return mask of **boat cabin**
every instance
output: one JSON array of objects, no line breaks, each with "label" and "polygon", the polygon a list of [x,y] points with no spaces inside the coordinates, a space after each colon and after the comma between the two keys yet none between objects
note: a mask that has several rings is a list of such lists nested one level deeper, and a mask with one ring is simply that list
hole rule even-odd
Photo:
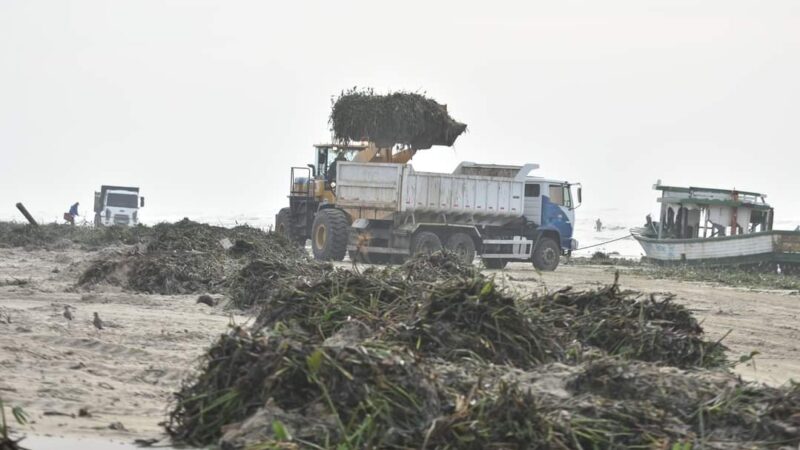
[{"label": "boat cabin", "polygon": [[653,187],[662,193],[658,201],[661,205],[659,222],[652,221],[651,215],[647,216],[646,235],[663,239],[678,239],[707,238],[740,235],[772,230],[774,210],[766,201],[766,195],[753,192],[694,187],[661,186],[660,181]]}]

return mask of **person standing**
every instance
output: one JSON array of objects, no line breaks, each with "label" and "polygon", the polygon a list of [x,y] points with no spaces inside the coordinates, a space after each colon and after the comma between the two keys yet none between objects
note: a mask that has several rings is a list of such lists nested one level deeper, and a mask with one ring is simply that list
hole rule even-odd
[{"label": "person standing", "polygon": [[597,232],[603,231],[602,230],[603,225],[599,217],[596,221],[595,226]]}]

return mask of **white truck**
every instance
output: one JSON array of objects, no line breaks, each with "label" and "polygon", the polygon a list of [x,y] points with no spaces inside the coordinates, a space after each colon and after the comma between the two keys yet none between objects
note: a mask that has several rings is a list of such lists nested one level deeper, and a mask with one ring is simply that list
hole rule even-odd
[{"label": "white truck", "polygon": [[100,191],[95,191],[94,202],[94,210],[95,214],[94,221],[95,226],[110,226],[114,225],[127,226],[135,226],[139,223],[138,210],[143,207],[145,202],[144,197],[139,196],[139,187],[130,187],[102,185]]},{"label": "white truck", "polygon": [[[477,253],[488,268],[502,268],[510,261],[529,261],[539,270],[556,270],[561,255],[578,248],[573,236],[576,208],[581,201],[581,189],[578,184],[528,175],[539,165],[508,166],[479,164],[468,162],[461,163],[452,174],[416,172],[410,164],[339,162],[335,185],[335,203],[320,202],[310,234],[314,255],[320,259],[341,259],[343,224],[349,223],[346,233],[349,257],[379,263],[383,263],[417,253],[434,251],[443,247],[455,252],[466,262],[471,262]],[[573,201],[572,186],[577,186],[577,204]]]}]

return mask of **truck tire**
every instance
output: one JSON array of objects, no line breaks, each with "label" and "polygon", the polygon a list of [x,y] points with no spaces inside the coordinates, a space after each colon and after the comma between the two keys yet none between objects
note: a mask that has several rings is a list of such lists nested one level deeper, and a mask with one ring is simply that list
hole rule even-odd
[{"label": "truck tire", "polygon": [[554,271],[557,267],[559,263],[561,251],[557,242],[551,238],[545,237],[541,237],[538,242],[535,249],[534,249],[532,261],[535,268],[542,271]]},{"label": "truck tire", "polygon": [[311,240],[312,242],[312,249],[315,259],[327,261],[342,261],[346,253],[346,249],[348,241],[349,222],[346,215],[343,211],[336,209],[323,209],[316,213],[313,224]]},{"label": "truck tire", "polygon": [[413,235],[411,242],[411,256],[419,254],[430,254],[442,250],[442,244],[440,239],[435,233],[427,231],[423,231]]},{"label": "truck tire", "polygon": [[507,266],[508,261],[504,259],[497,259],[491,258],[493,259],[482,259],[483,265],[488,269],[503,269]]},{"label": "truck tire", "polygon": [[465,233],[455,233],[448,238],[445,245],[446,249],[452,252],[465,264],[472,264],[473,260],[474,260],[476,251],[474,242],[470,236]]},{"label": "truck tire", "polygon": [[275,227],[276,233],[283,235],[292,242],[302,246],[305,244],[305,239],[297,236],[292,221],[290,208],[282,208],[276,216]]}]

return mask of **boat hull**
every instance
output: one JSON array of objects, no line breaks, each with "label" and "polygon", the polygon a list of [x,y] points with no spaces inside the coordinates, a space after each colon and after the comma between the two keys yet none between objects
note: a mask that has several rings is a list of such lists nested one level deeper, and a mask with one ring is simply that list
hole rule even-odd
[{"label": "boat hull", "polygon": [[800,264],[800,232],[792,231],[769,231],[733,236],[710,238],[678,239],[661,239],[646,237],[633,232],[635,239],[639,242],[646,254],[646,259],[654,262],[661,263],[714,264],[720,265],[727,264],[748,264],[770,262],[789,264]]}]

